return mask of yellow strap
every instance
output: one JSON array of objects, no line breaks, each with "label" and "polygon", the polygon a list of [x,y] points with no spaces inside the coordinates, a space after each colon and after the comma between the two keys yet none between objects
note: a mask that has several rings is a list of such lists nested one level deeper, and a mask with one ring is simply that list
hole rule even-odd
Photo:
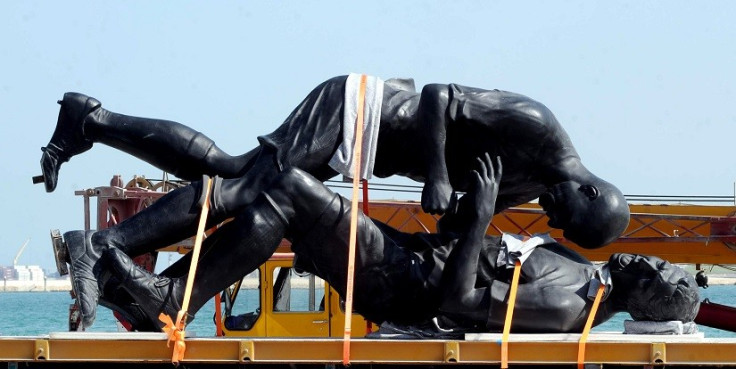
[{"label": "yellow strap", "polygon": [[510,288],[509,297],[501,344],[501,369],[508,369],[508,342],[511,326],[513,314],[521,270],[521,261],[515,260],[514,271]]},{"label": "yellow strap", "polygon": [[168,338],[167,346],[173,341],[174,347],[172,355],[172,363],[176,365],[184,358],[186,347],[184,340],[187,310],[190,302],[194,279],[203,240],[209,208],[209,201],[212,184],[212,178],[208,178],[206,185],[205,200],[201,212],[194,245],[191,262],[181,309],[177,314],[177,318],[175,324],[168,315],[161,313],[159,319],[166,324],[163,329],[167,334]]},{"label": "yellow strap", "polygon": [[580,339],[579,343],[577,363],[578,369],[584,369],[585,354],[586,344],[593,322],[604,293],[606,285],[601,283],[598,289],[585,326]]},{"label": "yellow strap", "polygon": [[345,302],[344,340],[343,345],[343,364],[348,366],[350,357],[350,342],[352,318],[353,291],[355,260],[357,236],[357,223],[358,211],[359,185],[361,174],[361,160],[363,133],[365,92],[367,76],[362,74],[359,89],[355,135],[355,142],[353,154],[354,167],[355,171],[353,177],[353,189],[351,207],[351,217],[349,239],[349,252],[348,259],[347,282]]}]

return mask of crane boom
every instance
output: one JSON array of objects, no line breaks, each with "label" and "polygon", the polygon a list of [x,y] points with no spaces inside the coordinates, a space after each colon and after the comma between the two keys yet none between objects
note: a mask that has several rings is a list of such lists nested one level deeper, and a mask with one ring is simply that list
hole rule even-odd
[{"label": "crane boom", "polygon": [[15,267],[17,264],[19,258],[24,250],[28,244],[30,240],[30,238],[28,238],[20,248],[15,257],[13,261],[13,266]]}]

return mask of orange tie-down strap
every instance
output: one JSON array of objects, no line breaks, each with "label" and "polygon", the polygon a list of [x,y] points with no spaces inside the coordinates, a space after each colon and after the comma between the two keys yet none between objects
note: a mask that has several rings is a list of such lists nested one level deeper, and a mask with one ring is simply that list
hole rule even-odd
[{"label": "orange tie-down strap", "polygon": [[596,293],[596,295],[583,331],[579,342],[577,363],[578,369],[584,369],[586,343],[595,317],[604,293],[606,285],[605,283],[600,283],[599,287]]},{"label": "orange tie-down strap", "polygon": [[510,288],[508,304],[501,342],[501,369],[508,369],[508,342],[511,326],[513,314],[521,270],[521,264],[520,260],[515,260],[514,271]]},{"label": "orange tie-down strap", "polygon": [[[362,194],[363,200],[362,205],[363,203],[362,209],[365,216],[370,216],[369,209],[368,183],[369,182],[363,178],[362,182],[363,190]],[[372,322],[366,319],[366,334],[372,333]]]},{"label": "orange tie-down strap", "polygon": [[347,283],[345,301],[344,335],[343,342],[343,364],[348,366],[350,358],[350,342],[352,317],[353,292],[355,260],[357,236],[357,225],[359,189],[359,185],[361,174],[361,160],[363,135],[364,115],[364,107],[367,77],[366,75],[361,75],[357,109],[355,142],[353,152],[354,163],[353,188],[351,206],[351,217],[349,235],[349,250],[347,272]]},{"label": "orange tie-down strap", "polygon": [[174,346],[172,354],[172,363],[176,365],[183,359],[186,349],[186,345],[184,341],[185,333],[186,318],[189,304],[202,243],[209,209],[209,201],[212,184],[212,178],[208,178],[206,185],[205,200],[201,212],[194,245],[192,252],[192,257],[185,290],[184,299],[180,310],[177,315],[175,323],[170,316],[161,313],[159,319],[166,325],[162,328],[168,336],[167,347],[173,342]]},{"label": "orange tie-down strap", "polygon": [[[509,299],[501,343],[501,369],[508,369],[508,342],[511,325],[517,292],[521,268],[521,264],[518,259],[515,263],[513,276],[509,294]],[[604,293],[606,285],[601,283],[596,293],[596,295],[579,342],[577,363],[579,369],[584,369],[585,352],[586,344],[595,317]]]}]

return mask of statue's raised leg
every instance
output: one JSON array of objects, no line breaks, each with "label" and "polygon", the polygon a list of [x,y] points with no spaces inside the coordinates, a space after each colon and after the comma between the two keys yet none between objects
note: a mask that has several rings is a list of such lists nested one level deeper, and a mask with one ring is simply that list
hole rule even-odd
[{"label": "statue's raised leg", "polygon": [[199,132],[179,123],[171,121],[128,116],[108,111],[101,107],[99,100],[77,93],[66,93],[60,103],[60,110],[55,131],[47,146],[42,148],[43,152],[41,161],[42,175],[34,178],[34,183],[44,182],[47,192],[52,192],[56,187],[60,165],[74,156],[90,149],[94,143],[101,143],[128,153],[180,178],[190,180],[198,179],[202,174],[217,175],[226,178],[232,178],[243,174],[258,154],[258,149],[239,156],[232,156],[219,149],[211,139]]}]

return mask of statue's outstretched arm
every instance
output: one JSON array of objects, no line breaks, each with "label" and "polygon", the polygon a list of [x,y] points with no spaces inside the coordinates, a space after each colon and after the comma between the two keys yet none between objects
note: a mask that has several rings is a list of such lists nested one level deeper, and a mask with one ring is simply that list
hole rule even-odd
[{"label": "statue's outstretched arm", "polygon": [[494,212],[495,202],[502,173],[502,166],[499,158],[495,158],[495,163],[487,153],[483,159],[478,159],[479,169],[473,172],[474,189],[465,196],[473,203],[475,211],[467,231],[462,235],[449,257],[443,273],[441,285],[443,294],[442,311],[465,315],[470,319],[485,321],[489,301],[486,287],[476,288],[478,261],[487,229]]}]

